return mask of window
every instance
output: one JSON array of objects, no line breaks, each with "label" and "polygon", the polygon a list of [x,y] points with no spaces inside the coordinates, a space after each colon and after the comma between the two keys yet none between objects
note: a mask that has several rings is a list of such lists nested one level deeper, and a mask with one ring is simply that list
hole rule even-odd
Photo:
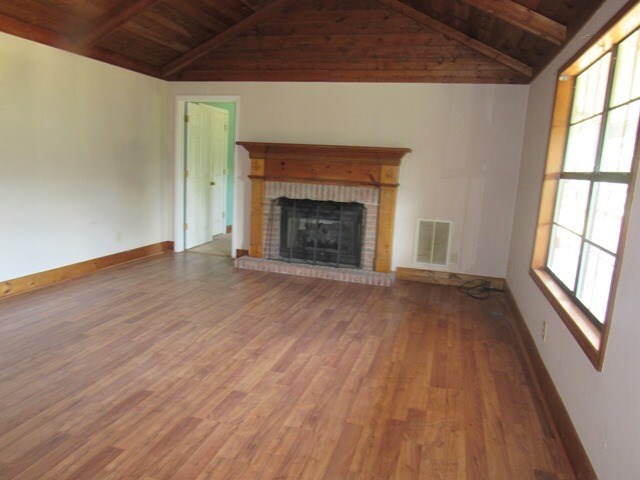
[{"label": "window", "polygon": [[602,368],[617,278],[623,251],[627,215],[631,200],[630,193],[635,177],[637,135],[640,112],[640,3],[621,13],[614,25],[598,36],[595,42],[562,70],[558,80],[531,274],[596,367]]}]

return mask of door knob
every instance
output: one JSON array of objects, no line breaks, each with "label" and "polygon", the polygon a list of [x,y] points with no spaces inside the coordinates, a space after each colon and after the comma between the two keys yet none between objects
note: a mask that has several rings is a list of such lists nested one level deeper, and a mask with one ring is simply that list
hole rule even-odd
[{"label": "door knob", "polygon": [[217,184],[213,181],[211,181],[210,184],[212,186],[216,185]]}]

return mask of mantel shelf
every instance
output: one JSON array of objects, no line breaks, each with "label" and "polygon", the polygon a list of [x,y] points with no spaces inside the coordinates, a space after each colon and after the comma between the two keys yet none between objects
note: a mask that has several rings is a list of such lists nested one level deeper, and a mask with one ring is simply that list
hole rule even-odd
[{"label": "mantel shelf", "polygon": [[374,147],[366,146],[350,146],[328,145],[296,144],[261,142],[252,142],[238,141],[237,144],[245,148],[249,153],[251,159],[274,160],[280,160],[284,159],[301,161],[310,160],[319,160],[340,163],[384,165],[399,166],[402,158],[412,150],[408,148]]}]

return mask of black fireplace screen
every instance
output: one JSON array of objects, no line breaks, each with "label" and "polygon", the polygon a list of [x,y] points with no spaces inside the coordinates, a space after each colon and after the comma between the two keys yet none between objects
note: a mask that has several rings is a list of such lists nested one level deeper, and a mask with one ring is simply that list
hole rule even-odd
[{"label": "black fireplace screen", "polygon": [[364,205],[357,203],[348,203],[283,198],[277,199],[281,208],[280,229],[280,258],[289,261],[341,267],[361,267],[361,258],[363,227]]}]

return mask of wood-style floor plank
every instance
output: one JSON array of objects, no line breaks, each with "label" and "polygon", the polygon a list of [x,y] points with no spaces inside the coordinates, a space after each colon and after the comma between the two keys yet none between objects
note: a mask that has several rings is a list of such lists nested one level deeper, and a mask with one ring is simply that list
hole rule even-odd
[{"label": "wood-style floor plank", "polygon": [[228,258],[186,253],[153,257],[0,301],[0,479],[360,479],[574,479],[544,404],[526,366],[506,302],[499,294],[485,301],[472,300],[451,287],[402,282],[387,288],[235,269]]}]

